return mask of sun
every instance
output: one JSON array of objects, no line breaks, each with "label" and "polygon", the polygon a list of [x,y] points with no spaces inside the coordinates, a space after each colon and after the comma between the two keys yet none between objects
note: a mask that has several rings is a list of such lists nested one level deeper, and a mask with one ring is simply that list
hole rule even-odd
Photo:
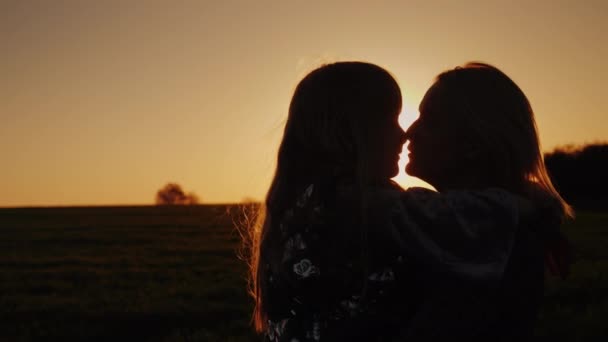
[{"label": "sun", "polygon": [[[427,183],[417,178],[408,175],[405,171],[405,167],[409,161],[407,148],[408,142],[406,142],[403,147],[399,162],[399,174],[392,179],[404,188],[413,187],[423,187],[433,189],[433,187]],[[403,108],[399,117],[399,122],[402,128],[405,130],[420,116],[416,106],[414,106],[404,100]]]}]

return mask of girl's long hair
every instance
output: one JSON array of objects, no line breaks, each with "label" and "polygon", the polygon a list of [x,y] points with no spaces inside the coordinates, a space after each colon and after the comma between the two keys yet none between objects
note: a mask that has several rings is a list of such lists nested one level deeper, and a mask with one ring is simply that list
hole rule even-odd
[{"label": "girl's long hair", "polygon": [[[363,62],[339,62],[321,66],[311,72],[298,83],[290,103],[288,116],[278,154],[276,170],[265,200],[262,204],[256,222],[249,231],[251,244],[250,261],[250,290],[255,302],[253,321],[256,331],[261,332],[266,330],[268,319],[268,285],[266,281],[268,269],[273,269],[281,259],[281,238],[277,228],[278,220],[308,185],[333,179],[347,179],[353,182],[358,209],[356,215],[365,215],[366,203],[365,197],[366,185],[369,176],[368,153],[366,141],[370,123],[382,115],[394,115],[401,110],[401,93],[396,81],[387,71],[378,66]],[[365,225],[361,225],[353,230],[353,236],[359,233],[362,246],[367,245],[367,233]],[[365,251],[362,247],[362,260],[366,261]]]},{"label": "girl's long hair", "polygon": [[533,184],[552,198],[561,210],[562,218],[572,218],[575,214],[570,205],[563,199],[553,185],[545,166],[533,111],[529,101],[521,89],[504,73],[492,65],[476,62],[470,62],[461,67],[446,71],[437,76],[436,83],[443,91],[444,96],[447,96],[451,110],[457,111],[467,131],[472,133],[469,137],[474,145],[481,148],[482,159],[488,163],[487,169],[492,179],[498,181],[498,185],[515,192],[524,192],[529,184]]}]

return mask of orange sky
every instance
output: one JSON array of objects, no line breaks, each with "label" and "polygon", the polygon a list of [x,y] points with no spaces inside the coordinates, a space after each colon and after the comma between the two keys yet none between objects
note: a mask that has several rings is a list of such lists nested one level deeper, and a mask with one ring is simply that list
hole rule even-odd
[{"label": "orange sky", "polygon": [[[406,108],[402,120],[404,126],[415,118],[417,105],[436,73],[473,59],[495,64],[513,78],[528,96],[535,111],[544,150],[571,143],[578,144],[608,139],[608,101],[605,94],[608,77],[608,1],[373,1],[309,1],[97,1],[3,1],[0,7],[0,155],[0,206],[146,204],[153,203],[155,192],[169,181],[177,182],[207,203],[240,201],[244,197],[262,198],[274,168],[274,159],[291,94],[298,80],[322,62],[353,59],[373,62],[391,70],[402,86]],[[401,175],[398,180],[405,185],[420,184]]]}]

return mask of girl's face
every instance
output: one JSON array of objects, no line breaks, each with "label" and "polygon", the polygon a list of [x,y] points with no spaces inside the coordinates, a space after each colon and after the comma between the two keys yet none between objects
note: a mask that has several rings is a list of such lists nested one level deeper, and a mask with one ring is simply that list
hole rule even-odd
[{"label": "girl's face", "polygon": [[367,148],[369,155],[369,168],[373,179],[384,181],[394,177],[399,173],[398,161],[406,136],[404,131],[399,123],[399,112],[386,114],[379,115],[379,119],[373,121],[368,128],[369,139]]},{"label": "girl's face", "polygon": [[420,105],[420,117],[408,129],[406,133],[408,142],[409,162],[406,166],[406,171],[409,175],[420,178],[440,190],[455,184],[456,180],[465,178],[463,173],[466,168],[465,156],[469,149],[466,145],[465,129],[463,127],[462,120],[449,102],[444,89],[436,82],[426,93]]}]

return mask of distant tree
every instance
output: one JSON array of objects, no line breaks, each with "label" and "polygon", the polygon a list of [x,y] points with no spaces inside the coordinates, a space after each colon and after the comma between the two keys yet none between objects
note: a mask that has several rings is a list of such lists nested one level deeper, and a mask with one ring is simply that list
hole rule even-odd
[{"label": "distant tree", "polygon": [[199,204],[199,197],[193,192],[189,192],[186,197],[186,203],[184,204],[193,205]]},{"label": "distant tree", "polygon": [[181,186],[175,183],[168,183],[156,193],[156,205],[194,205],[199,203],[199,197],[195,193],[191,192],[187,194],[182,190]]},{"label": "distant tree", "polygon": [[602,205],[608,204],[608,143],[596,143],[579,147],[571,146],[556,149],[555,151],[545,154],[545,163],[553,182],[564,198],[572,203],[576,206],[583,207]]}]

